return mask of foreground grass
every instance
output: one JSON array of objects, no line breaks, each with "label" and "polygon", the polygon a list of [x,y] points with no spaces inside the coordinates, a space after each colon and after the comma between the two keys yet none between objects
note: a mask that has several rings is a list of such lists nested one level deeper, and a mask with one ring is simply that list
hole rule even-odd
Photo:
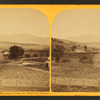
[{"label": "foreground grass", "polygon": [[[36,70],[36,66],[33,67],[33,68],[31,68],[27,66],[18,66],[17,64],[13,64],[13,65],[9,63],[7,63],[7,64],[5,63],[5,64],[0,64],[0,91],[26,91],[27,90],[27,91],[49,91],[49,71],[47,71],[39,68]],[[8,83],[8,87],[5,87],[5,83],[7,85],[7,83],[5,82],[7,80]],[[17,84],[19,84],[19,86],[16,85],[16,82],[14,83],[14,81],[17,81]],[[12,83],[12,86],[10,85],[9,84],[11,84]],[[4,84],[2,83],[4,81]],[[33,85],[30,85],[30,84],[33,84]],[[26,85],[25,87],[24,84]],[[25,81],[26,83],[24,83]],[[27,84],[28,84],[28,87]],[[35,67],[35,69],[34,68]],[[27,82],[29,82],[27,83]],[[10,82],[9,82],[10,81]],[[2,84],[2,85],[1,85]],[[38,84],[38,85],[37,85]],[[30,85],[30,86],[29,85]],[[13,87],[14,86],[14,87]]]},{"label": "foreground grass", "polygon": [[53,83],[52,87],[52,91],[57,92],[100,92],[100,88],[92,87],[88,87],[74,86],[70,86],[70,87],[62,85],[54,85]]},{"label": "foreground grass", "polygon": [[[65,78],[79,79],[80,82],[80,79],[88,79],[92,80],[93,79],[98,80],[100,76],[100,68],[92,64],[80,62],[72,61],[74,62],[70,62],[59,64],[52,64],[51,73],[52,71],[51,75],[52,73],[52,84],[53,82],[52,87],[52,91],[65,92],[88,92],[86,91],[90,92],[89,91],[91,92],[96,91],[100,91],[100,89],[97,88],[99,87],[87,87],[81,86],[83,87],[79,86],[71,86],[71,83],[70,86],[59,85],[55,83],[54,82],[53,77],[59,78],[63,77],[61,78],[67,77]],[[62,82],[63,81],[59,81],[60,85]]]},{"label": "foreground grass", "polygon": [[93,64],[78,62],[68,62],[68,63],[54,64],[52,64],[52,69],[51,67],[52,72],[51,70],[52,74],[52,78],[53,76],[60,77],[58,76],[63,77],[80,78],[89,78],[94,79],[98,78],[99,75],[100,77],[100,68],[93,65]]}]

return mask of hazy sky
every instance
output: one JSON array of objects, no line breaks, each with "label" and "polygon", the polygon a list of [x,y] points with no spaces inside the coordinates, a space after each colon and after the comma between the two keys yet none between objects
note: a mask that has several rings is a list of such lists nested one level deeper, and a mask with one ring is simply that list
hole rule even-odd
[{"label": "hazy sky", "polygon": [[0,34],[33,34],[34,36],[43,37],[49,37],[50,33],[49,32],[49,26],[48,21],[45,15],[41,12],[37,10],[29,8],[0,8]]},{"label": "hazy sky", "polygon": [[59,13],[55,18],[53,22],[52,29],[52,37],[58,38],[62,38],[65,39],[69,37],[74,37],[75,35],[75,37],[86,34],[100,35],[100,9],[73,9],[71,10],[66,10]]}]

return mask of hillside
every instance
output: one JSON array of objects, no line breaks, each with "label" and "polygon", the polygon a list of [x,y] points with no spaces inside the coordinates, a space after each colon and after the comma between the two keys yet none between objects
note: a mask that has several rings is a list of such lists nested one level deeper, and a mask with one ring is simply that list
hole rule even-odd
[{"label": "hillside", "polygon": [[65,47],[65,51],[72,51],[72,49],[71,49],[73,46],[74,45],[77,47],[76,50],[83,50],[84,52],[84,45],[87,46],[87,51],[96,51],[100,49],[98,48],[96,48],[92,46],[92,47],[87,43],[88,44],[77,42],[75,42],[67,40],[62,39],[52,38],[52,46],[59,45],[61,45]]}]

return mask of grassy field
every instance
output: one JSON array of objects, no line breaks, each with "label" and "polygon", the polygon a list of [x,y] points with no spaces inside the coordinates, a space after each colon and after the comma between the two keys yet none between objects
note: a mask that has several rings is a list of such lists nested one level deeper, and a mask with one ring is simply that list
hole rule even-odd
[{"label": "grassy field", "polygon": [[[92,88],[90,84],[94,84],[95,85],[95,82],[99,82],[97,81],[100,80],[100,67],[97,67],[92,64],[87,63],[83,62],[73,61],[71,62],[62,63],[56,64],[58,63],[52,64],[51,73],[52,71],[51,75],[52,73],[52,91],[65,92],[88,92],[99,91],[100,93],[100,89],[98,89],[98,86],[100,85],[100,84],[97,83],[97,85],[99,85],[97,86],[92,86]],[[85,86],[81,84],[85,84],[87,86]],[[83,81],[84,79],[84,83],[82,83]],[[91,82],[93,83],[88,83]],[[69,80],[69,84],[68,82]],[[67,84],[69,85],[66,85]],[[80,85],[77,85],[78,84]]]},{"label": "grassy field", "polygon": [[36,66],[38,65],[31,66],[27,66],[23,65],[20,63],[22,61],[16,61],[12,60],[14,61],[6,61],[9,63],[3,63],[3,61],[0,65],[0,89],[1,93],[3,91],[49,91],[49,70],[44,68],[41,67],[44,67],[40,65]]},{"label": "grassy field", "polygon": [[49,47],[49,45],[44,45],[34,44],[24,43],[20,43],[6,42],[0,42],[0,50],[6,50],[4,49],[9,50],[9,48],[13,45],[19,46],[26,50],[33,49],[39,50],[48,49]]}]

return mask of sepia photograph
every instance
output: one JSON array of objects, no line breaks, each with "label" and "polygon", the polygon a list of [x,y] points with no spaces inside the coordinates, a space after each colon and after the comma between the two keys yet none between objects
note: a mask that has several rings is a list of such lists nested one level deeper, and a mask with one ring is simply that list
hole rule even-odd
[{"label": "sepia photograph", "polygon": [[52,54],[51,61],[51,90],[54,92],[100,92],[100,9],[72,9],[70,10],[66,10],[62,11],[55,17],[52,25],[51,44],[51,56]]},{"label": "sepia photograph", "polygon": [[0,19],[0,92],[19,91],[49,91],[49,67],[50,56],[49,58],[50,50],[50,38],[49,25],[48,20],[44,14],[38,10],[33,9],[29,8],[0,8],[0,14],[1,12]]}]

